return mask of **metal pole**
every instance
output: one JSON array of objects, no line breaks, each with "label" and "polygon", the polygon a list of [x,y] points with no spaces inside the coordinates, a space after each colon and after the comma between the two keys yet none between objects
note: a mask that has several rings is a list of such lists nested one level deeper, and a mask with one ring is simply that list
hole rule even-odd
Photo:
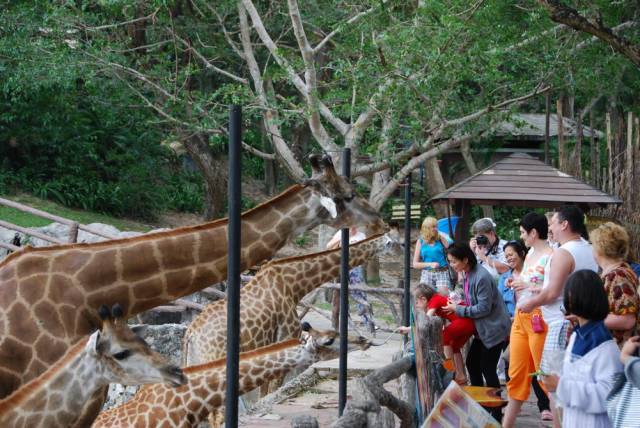
[{"label": "metal pole", "polygon": [[236,428],[238,424],[239,352],[240,322],[240,259],[241,237],[241,167],[240,163],[241,155],[241,107],[237,105],[230,106],[229,141],[229,152],[228,211],[228,262],[227,285],[227,325],[226,400],[225,423],[226,427]]},{"label": "metal pole", "polygon": [[[405,211],[404,226],[405,230],[404,243],[404,298],[403,319],[405,327],[410,325],[410,307],[411,303],[410,288],[411,236],[411,173],[405,178]],[[405,341],[407,340],[405,335]]]},{"label": "metal pole", "polygon": [[[348,325],[349,303],[349,228],[343,228],[341,236],[341,254],[340,277],[341,282],[340,293],[340,306],[339,329],[340,337],[339,360],[339,395],[338,400],[339,416],[342,416],[346,404],[347,394],[347,371]],[[347,147],[343,152],[342,174],[348,179],[350,178],[351,160],[351,150]]]}]

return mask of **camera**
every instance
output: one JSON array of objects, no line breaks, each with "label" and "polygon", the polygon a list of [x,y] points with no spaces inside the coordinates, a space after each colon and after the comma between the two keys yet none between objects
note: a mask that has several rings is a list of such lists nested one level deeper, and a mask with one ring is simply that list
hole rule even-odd
[{"label": "camera", "polygon": [[489,241],[487,237],[483,235],[477,235],[475,239],[478,246],[487,246],[489,245]]}]

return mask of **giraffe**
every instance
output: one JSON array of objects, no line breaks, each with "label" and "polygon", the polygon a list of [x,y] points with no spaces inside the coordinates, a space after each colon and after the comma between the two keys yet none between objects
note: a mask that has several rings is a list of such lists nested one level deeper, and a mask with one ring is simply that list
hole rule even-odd
[{"label": "giraffe", "polygon": [[[296,308],[302,298],[319,286],[339,276],[340,262],[340,249],[334,249],[314,253],[275,260],[266,263],[241,291],[240,308],[241,329],[240,334],[240,351],[248,351],[287,339],[298,337],[300,333],[300,323]],[[227,320],[226,301],[217,301],[208,305],[188,327],[183,340],[182,361],[183,366],[198,364],[224,357],[226,350],[226,324]],[[383,235],[377,235],[349,246],[349,262],[352,267],[362,265],[377,253],[396,252],[400,247],[396,233],[390,232]]]},{"label": "giraffe", "polygon": [[[102,412],[91,427],[97,428],[154,427],[194,427],[203,422],[209,413],[218,410],[224,404],[226,388],[226,358],[222,358],[183,369],[189,383],[178,388],[169,388],[161,384],[152,385],[144,387],[130,400],[121,406]],[[316,361],[336,358],[338,354],[338,334],[332,330],[325,331],[315,330],[305,322],[302,339],[291,339],[240,354],[239,368],[239,393],[243,394],[270,380],[281,377],[294,368],[305,367]],[[364,337],[349,337],[349,349],[367,349],[372,344]]]},{"label": "giraffe", "polygon": [[[124,239],[87,244],[75,244],[25,249],[10,255],[0,263],[0,398],[5,397],[21,385],[42,373],[74,343],[98,325],[96,311],[101,302],[109,305],[119,302],[126,318],[223,280],[226,276],[227,260],[227,220],[223,219],[201,225]],[[279,195],[242,215],[241,269],[245,269],[271,256],[291,238],[321,223],[339,227],[355,224],[373,224],[379,228],[384,226],[376,211],[362,198],[355,195],[352,184],[336,174],[329,157],[311,156],[313,175],[302,185],[295,185]],[[101,403],[96,402],[93,408],[96,413]]]},{"label": "giraffe", "polygon": [[42,374],[0,401],[0,425],[4,428],[38,428],[67,427],[79,416],[86,401],[90,399],[96,390],[113,382],[135,385],[166,382],[175,387],[186,384],[187,379],[180,368],[168,362],[166,358],[151,349],[144,340],[139,337],[136,332],[128,327],[125,320],[121,318],[122,310],[118,305],[113,305],[113,316],[105,305],[98,311],[103,322],[102,328],[84,339],[79,340],[64,356]]}]

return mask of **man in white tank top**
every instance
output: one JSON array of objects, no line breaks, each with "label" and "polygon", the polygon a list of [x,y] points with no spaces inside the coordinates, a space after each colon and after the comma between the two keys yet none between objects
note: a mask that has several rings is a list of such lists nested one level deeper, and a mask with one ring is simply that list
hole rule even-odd
[{"label": "man in white tank top", "polygon": [[554,238],[561,245],[553,253],[546,266],[543,286],[541,292],[522,305],[519,309],[525,312],[531,312],[535,307],[541,306],[544,321],[548,324],[565,319],[560,309],[563,298],[564,285],[569,275],[577,270],[587,269],[597,272],[598,266],[594,258],[591,244],[582,237],[586,235],[583,212],[577,206],[565,206],[555,212],[549,224],[549,228]]}]

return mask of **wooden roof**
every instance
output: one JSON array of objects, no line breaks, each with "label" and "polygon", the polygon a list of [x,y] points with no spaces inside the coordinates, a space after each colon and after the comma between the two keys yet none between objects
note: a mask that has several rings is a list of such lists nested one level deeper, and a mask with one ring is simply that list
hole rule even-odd
[{"label": "wooden roof", "polygon": [[607,194],[584,182],[558,170],[531,156],[523,153],[514,153],[466,179],[458,184],[432,198],[431,202],[437,203],[452,202],[456,200],[469,200],[472,204],[487,205],[502,205],[552,208],[571,203],[592,207],[610,204],[621,204],[622,200],[617,197]]}]

